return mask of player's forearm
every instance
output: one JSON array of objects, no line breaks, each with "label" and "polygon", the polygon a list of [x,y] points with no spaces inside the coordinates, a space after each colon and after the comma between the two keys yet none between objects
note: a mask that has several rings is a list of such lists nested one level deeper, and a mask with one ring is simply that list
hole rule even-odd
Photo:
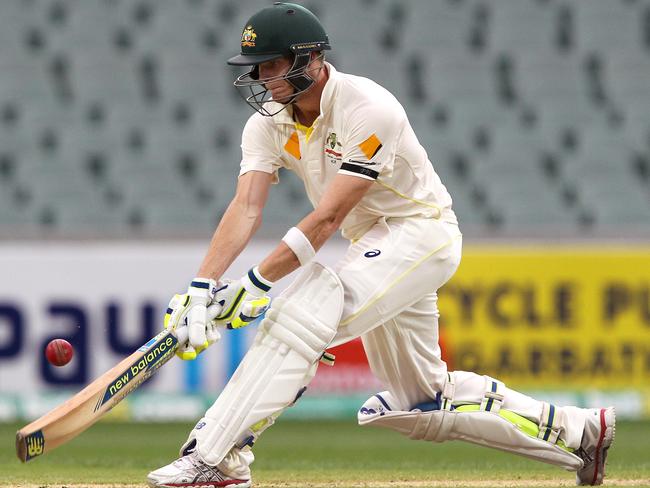
[{"label": "player's forearm", "polygon": [[198,276],[218,280],[242,251],[261,224],[261,209],[247,205],[235,199],[230,204],[219,224],[212,238],[207,252],[199,269]]},{"label": "player's forearm", "polygon": [[[297,226],[309,241],[315,252],[318,251],[325,243],[336,231],[340,224],[340,217],[333,213],[328,213],[320,211],[314,211],[304,218]],[[269,256],[260,263],[259,268],[260,273],[267,279],[271,281],[276,281],[287,275],[300,267],[301,263],[293,250],[282,241]]]},{"label": "player's forearm", "polygon": [[279,244],[277,248],[260,264],[259,270],[263,277],[271,281],[275,281],[285,276],[296,269],[313,256],[336,231],[350,212],[358,203],[375,181],[352,176],[344,175],[337,175],[320,200],[317,208],[303,219],[297,226],[300,231],[293,236],[287,235],[288,240]]}]

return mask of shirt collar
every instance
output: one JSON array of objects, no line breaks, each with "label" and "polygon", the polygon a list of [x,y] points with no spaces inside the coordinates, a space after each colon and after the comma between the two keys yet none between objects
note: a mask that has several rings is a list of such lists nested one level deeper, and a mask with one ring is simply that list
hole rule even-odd
[{"label": "shirt collar", "polygon": [[337,89],[340,77],[337,70],[328,62],[324,62],[328,70],[328,79],[321,95],[320,107],[321,115],[322,116],[326,115],[332,107]]},{"label": "shirt collar", "polygon": [[[328,70],[328,79],[321,95],[320,106],[320,114],[317,120],[322,118],[328,113],[332,106],[340,77],[337,71],[329,62],[324,62]],[[294,125],[295,122],[293,118],[293,109],[291,106],[271,117],[275,124],[285,124]]]}]

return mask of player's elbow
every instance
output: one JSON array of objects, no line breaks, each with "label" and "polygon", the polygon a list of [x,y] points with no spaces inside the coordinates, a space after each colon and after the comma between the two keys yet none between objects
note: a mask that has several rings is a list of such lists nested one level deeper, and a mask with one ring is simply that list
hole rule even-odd
[{"label": "player's elbow", "polygon": [[241,176],[238,182],[237,190],[233,199],[232,204],[237,209],[240,216],[248,221],[252,221],[261,222],[262,215],[268,195],[268,191],[271,180],[271,175],[255,171],[253,171]]},{"label": "player's elbow", "polygon": [[264,201],[248,194],[237,193],[231,203],[237,208],[240,215],[248,220],[251,219],[261,219],[264,206]]},{"label": "player's elbow", "polygon": [[263,206],[247,200],[235,197],[229,205],[227,213],[231,215],[237,222],[245,223],[255,231],[258,230],[262,223]]}]

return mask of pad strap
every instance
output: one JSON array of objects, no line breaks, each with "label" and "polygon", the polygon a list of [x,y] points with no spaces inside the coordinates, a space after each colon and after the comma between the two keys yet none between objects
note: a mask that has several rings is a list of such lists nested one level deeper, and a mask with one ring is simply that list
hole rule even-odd
[{"label": "pad strap", "polygon": [[446,382],[441,396],[442,400],[440,409],[450,411],[452,408],[452,404],[455,392],[455,387],[454,376],[453,372],[448,372],[447,375],[448,377]]},{"label": "pad strap", "polygon": [[545,402],[543,403],[541,420],[539,426],[538,438],[550,442],[554,444],[557,443],[560,433],[559,422],[557,422],[557,408],[553,405]]},{"label": "pad strap", "polygon": [[500,411],[503,403],[505,387],[504,383],[488,376],[485,376],[485,393],[480,406],[480,410],[496,413]]}]

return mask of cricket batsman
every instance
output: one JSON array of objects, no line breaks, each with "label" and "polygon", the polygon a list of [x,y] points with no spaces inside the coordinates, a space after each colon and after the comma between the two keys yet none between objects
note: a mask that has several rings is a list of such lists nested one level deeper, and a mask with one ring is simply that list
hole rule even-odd
[{"label": "cricket batsman", "polygon": [[[586,409],[548,404],[514,391],[495,378],[464,371],[448,371],[438,344],[437,290],[452,277],[460,263],[462,238],[450,197],[414,133],[403,107],[390,92],[371,80],[337,71],[324,57],[331,46],[320,20],[302,6],[278,2],[255,13],[243,27],[240,53],[227,63],[251,68],[233,83],[246,92],[245,101],[256,110],[243,128],[241,165],[236,194],[220,221],[199,270],[185,294],[172,298],[164,324],[178,335],[183,359],[191,359],[219,338],[218,327],[240,328],[266,312],[253,344],[226,387],[189,434],[177,460],[147,475],[152,487],[250,487],[254,443],[265,429],[305,391],[327,349],[360,337],[373,372],[387,389],[370,397],[358,411],[359,425],[390,428],[411,438],[437,442],[461,440],[517,454],[576,472],[577,485],[602,484],[607,452],[614,439],[615,413],[613,408]],[[292,170],[301,178],[314,210],[289,228],[275,249],[238,281],[223,279],[223,274],[259,228],[270,185],[278,183],[278,169]],[[313,261],[317,252],[338,229],[351,243],[334,270]],[[270,304],[268,294],[277,280],[300,268],[297,279]]]}]

